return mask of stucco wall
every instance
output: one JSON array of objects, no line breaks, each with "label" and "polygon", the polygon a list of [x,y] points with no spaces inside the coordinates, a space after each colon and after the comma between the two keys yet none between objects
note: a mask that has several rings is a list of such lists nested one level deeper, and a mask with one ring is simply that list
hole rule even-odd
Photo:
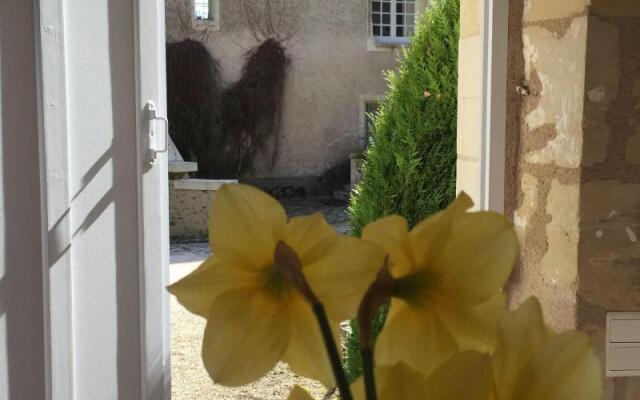
[{"label": "stucco wall", "polygon": [[[513,307],[532,295],[541,297],[548,323],[559,329],[579,328],[592,336],[597,350],[604,360],[605,315],[607,311],[640,311],[640,179],[638,139],[640,132],[640,8],[623,1],[595,1],[579,0],[560,2],[549,0],[512,1],[510,16],[510,59],[508,97],[506,194],[507,214],[513,217],[522,246],[520,261],[509,288]],[[605,399],[628,400],[640,398],[640,379],[636,378],[605,379]]]},{"label": "stucco wall", "polygon": [[[257,159],[255,177],[268,177],[318,176],[334,165],[347,160],[350,153],[360,151],[364,135],[360,121],[360,104],[363,97],[374,98],[385,94],[386,86],[382,71],[395,68],[398,49],[372,47],[368,26],[368,0],[328,0],[323,1],[309,1],[301,21],[301,29],[285,46],[292,60],[286,84],[282,125],[277,162],[272,170],[267,169],[264,163]],[[245,53],[258,44],[244,25],[239,23],[232,0],[220,0],[220,30],[211,33],[206,44],[212,55],[220,61],[224,78],[228,83],[238,80]],[[182,40],[188,36],[188,31],[179,27],[177,10],[190,0],[167,0],[167,40],[172,41]]]},{"label": "stucco wall", "polygon": [[42,232],[40,202],[40,170],[39,155],[34,24],[36,20],[33,2],[23,1],[4,2],[0,7],[0,231],[0,399],[45,399],[45,368],[44,328]]}]

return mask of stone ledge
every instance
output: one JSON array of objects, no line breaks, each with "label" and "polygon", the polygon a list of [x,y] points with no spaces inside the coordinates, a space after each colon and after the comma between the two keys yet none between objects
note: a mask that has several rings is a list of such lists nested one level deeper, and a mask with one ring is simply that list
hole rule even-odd
[{"label": "stone ledge", "polygon": [[227,180],[205,179],[183,179],[174,181],[174,189],[181,190],[190,190],[211,191],[215,191],[219,189],[222,185],[227,184],[235,184],[239,182],[236,180]]},{"label": "stone ledge", "polygon": [[198,165],[196,162],[178,161],[170,161],[168,165],[168,169],[169,173],[181,173],[198,172]]}]

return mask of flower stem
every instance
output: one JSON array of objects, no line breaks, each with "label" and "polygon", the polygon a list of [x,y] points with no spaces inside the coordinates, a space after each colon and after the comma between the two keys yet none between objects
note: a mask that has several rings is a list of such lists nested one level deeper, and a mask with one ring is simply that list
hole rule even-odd
[{"label": "flower stem", "polygon": [[327,350],[329,358],[331,364],[338,389],[342,400],[352,400],[352,395],[349,386],[349,384],[342,366],[340,357],[338,353],[336,343],[331,330],[330,326],[324,307],[321,303],[313,303],[312,308],[320,327],[325,346]]},{"label": "flower stem", "polygon": [[377,400],[377,396],[375,379],[374,372],[373,352],[370,346],[367,348],[361,348],[361,355],[363,366],[363,371],[365,387],[366,399],[369,400]]}]

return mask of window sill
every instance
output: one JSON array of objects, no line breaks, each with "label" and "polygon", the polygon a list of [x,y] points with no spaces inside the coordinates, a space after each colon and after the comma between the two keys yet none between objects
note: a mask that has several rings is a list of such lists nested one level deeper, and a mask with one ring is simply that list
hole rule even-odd
[{"label": "window sill", "polygon": [[377,51],[384,52],[391,52],[395,50],[406,46],[410,44],[410,41],[394,41],[392,42],[380,41],[376,38],[370,36],[367,41],[367,50],[373,52]]},{"label": "window sill", "polygon": [[397,47],[401,47],[406,46],[410,44],[410,38],[404,39],[386,39],[377,37],[373,37],[373,41],[376,45],[380,46]]}]

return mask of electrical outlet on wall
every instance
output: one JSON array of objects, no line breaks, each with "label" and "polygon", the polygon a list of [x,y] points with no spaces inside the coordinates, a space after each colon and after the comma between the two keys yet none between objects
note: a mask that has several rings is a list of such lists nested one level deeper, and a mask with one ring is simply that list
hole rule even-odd
[{"label": "electrical outlet on wall", "polygon": [[611,377],[625,377],[640,376],[640,312],[607,312],[606,331],[606,376]]}]

